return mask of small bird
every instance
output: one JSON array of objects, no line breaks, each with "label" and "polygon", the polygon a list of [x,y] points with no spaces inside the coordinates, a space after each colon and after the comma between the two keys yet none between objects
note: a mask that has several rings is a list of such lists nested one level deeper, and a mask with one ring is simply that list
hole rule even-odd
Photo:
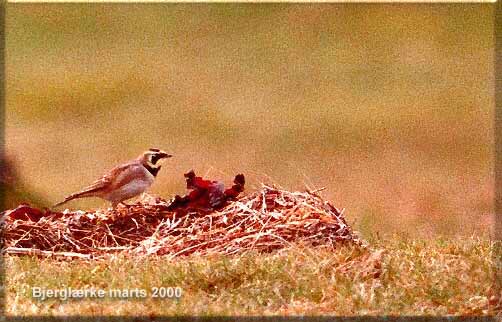
[{"label": "small bird", "polygon": [[111,170],[101,178],[97,180],[87,187],[80,191],[67,196],[64,201],[53,206],[55,207],[61,205],[73,199],[89,197],[98,197],[111,202],[113,208],[124,201],[140,194],[147,190],[151,186],[162,165],[157,164],[160,160],[172,157],[173,156],[159,149],[151,148],[135,159],[120,165]]}]

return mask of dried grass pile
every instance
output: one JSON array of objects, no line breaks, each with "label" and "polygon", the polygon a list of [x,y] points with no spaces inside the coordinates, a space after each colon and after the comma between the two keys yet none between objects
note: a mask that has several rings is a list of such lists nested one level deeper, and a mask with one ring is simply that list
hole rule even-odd
[{"label": "dried grass pile", "polygon": [[167,255],[173,257],[192,254],[238,254],[252,249],[266,252],[285,247],[293,243],[304,243],[312,245],[331,245],[335,247],[343,243],[362,244],[344,218],[343,213],[322,198],[314,192],[290,192],[266,185],[260,190],[250,195],[231,202],[222,209],[215,211],[207,211],[186,209],[173,211],[169,208],[170,203],[162,199],[148,196],[136,204],[92,212],[76,211],[55,212],[22,206],[2,213],[4,229],[4,251],[8,253],[73,256],[88,258],[99,257],[118,252],[140,255]]}]

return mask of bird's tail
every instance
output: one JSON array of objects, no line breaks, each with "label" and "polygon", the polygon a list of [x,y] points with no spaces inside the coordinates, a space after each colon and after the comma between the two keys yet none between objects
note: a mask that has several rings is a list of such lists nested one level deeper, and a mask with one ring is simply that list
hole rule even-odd
[{"label": "bird's tail", "polygon": [[63,201],[55,204],[51,207],[57,207],[62,205],[71,200],[68,199],[67,201],[66,199]]},{"label": "bird's tail", "polygon": [[66,203],[74,199],[85,197],[90,192],[88,191],[84,191],[76,193],[70,195],[66,197],[65,198],[62,202],[56,203],[58,204],[53,205],[53,207],[57,207]]}]

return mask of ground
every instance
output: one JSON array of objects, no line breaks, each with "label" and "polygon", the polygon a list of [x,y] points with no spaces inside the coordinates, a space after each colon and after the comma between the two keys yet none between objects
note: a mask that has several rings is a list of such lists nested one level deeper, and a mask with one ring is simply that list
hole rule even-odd
[{"label": "ground", "polygon": [[[7,256],[6,261],[6,310],[9,315],[180,315],[375,315],[389,314],[410,315],[478,315],[495,314],[500,308],[495,307],[500,297],[496,295],[492,265],[494,243],[478,238],[421,240],[408,240],[402,237],[394,236],[390,238],[371,240],[369,251],[352,246],[335,249],[309,247],[298,245],[268,254],[250,252],[240,256],[222,256],[204,257],[193,255],[170,260],[165,257],[151,257],[137,258],[120,256],[104,260],[58,260],[45,258]],[[128,289],[131,293],[135,289],[145,289],[147,298],[124,299],[110,298],[60,301],[55,299],[40,301],[31,297],[32,287],[59,289],[70,287],[74,289]],[[154,299],[151,292],[154,287],[181,287],[181,298]]]}]

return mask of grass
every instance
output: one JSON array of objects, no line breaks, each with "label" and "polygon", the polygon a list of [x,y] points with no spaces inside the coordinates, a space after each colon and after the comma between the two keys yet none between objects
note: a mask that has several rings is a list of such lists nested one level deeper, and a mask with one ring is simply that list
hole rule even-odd
[{"label": "grass", "polygon": [[[135,258],[117,257],[100,261],[61,261],[28,257],[6,257],[6,313],[10,315],[200,315],[204,316],[225,315],[483,315],[495,313],[495,308],[488,304],[495,287],[492,266],[494,245],[487,240],[472,238],[453,240],[410,240],[395,236],[389,239],[376,239],[372,241],[373,253],[353,247],[343,247],[336,250],[298,246],[269,254],[247,253],[240,257],[215,256],[202,258],[195,255],[170,261],[161,257]],[[43,301],[31,298],[31,288],[35,286],[50,289],[70,287],[74,289],[94,288],[99,289],[145,289],[148,294],[146,298],[123,300],[109,298],[60,301],[54,299]],[[181,299],[154,299],[150,297],[151,287],[177,287],[183,288]]]}]

